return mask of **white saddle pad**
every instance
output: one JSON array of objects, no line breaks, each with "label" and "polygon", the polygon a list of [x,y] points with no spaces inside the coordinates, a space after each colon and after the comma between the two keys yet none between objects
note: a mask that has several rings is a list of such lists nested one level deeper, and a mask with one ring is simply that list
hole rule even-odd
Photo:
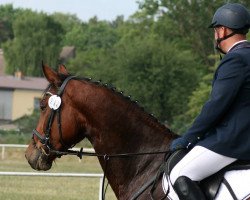
[{"label": "white saddle pad", "polygon": [[[238,200],[248,200],[246,199],[250,197],[250,170],[234,170],[226,173],[225,176],[226,179],[230,185],[236,196]],[[168,199],[172,200],[179,200],[179,199],[177,195],[173,189],[171,184],[168,184],[169,179],[164,173],[162,181],[163,192],[164,191],[166,195],[166,192],[169,191]],[[220,185],[219,191],[215,199],[216,200],[233,200],[232,196],[231,195],[225,185],[222,183],[221,187]]]}]

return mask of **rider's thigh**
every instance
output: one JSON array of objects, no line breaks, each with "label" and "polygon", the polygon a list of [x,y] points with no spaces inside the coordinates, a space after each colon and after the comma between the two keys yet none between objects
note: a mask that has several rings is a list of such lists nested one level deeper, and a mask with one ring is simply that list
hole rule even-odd
[{"label": "rider's thigh", "polygon": [[234,158],[227,157],[214,152],[204,147],[200,146],[195,146],[191,151],[187,153],[187,154],[173,169],[170,174],[170,179],[172,183],[174,183],[178,177],[183,176],[189,177],[191,180],[196,181],[200,181],[209,176],[219,171],[219,170],[237,160]]}]

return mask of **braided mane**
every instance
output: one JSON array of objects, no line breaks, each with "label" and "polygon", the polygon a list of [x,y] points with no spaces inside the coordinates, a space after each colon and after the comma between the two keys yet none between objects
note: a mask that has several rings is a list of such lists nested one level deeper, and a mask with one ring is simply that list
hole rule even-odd
[{"label": "braided mane", "polygon": [[[131,102],[141,111],[147,116],[150,118],[148,119],[155,123],[155,126],[162,127],[160,128],[166,129],[167,132],[173,133],[168,126],[165,125],[160,122],[153,114],[149,114],[149,113],[145,111],[144,107],[140,105],[139,104],[137,100],[133,100],[130,95],[128,96],[125,95],[123,91],[118,91],[116,87],[115,87],[111,84],[107,83],[103,83],[101,80],[97,81],[92,79],[93,78],[79,77],[75,77],[74,80],[84,81],[90,84],[93,84],[97,86],[102,87],[121,97],[125,100],[129,102]],[[60,73],[58,74],[62,82],[68,77],[72,75],[70,74],[67,75],[63,74]],[[46,89],[45,88],[44,94],[51,86],[51,84],[50,83]]]}]

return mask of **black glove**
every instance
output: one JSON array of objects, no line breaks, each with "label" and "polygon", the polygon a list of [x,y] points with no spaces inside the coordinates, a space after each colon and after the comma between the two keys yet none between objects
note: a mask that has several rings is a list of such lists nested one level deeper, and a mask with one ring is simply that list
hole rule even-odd
[{"label": "black glove", "polygon": [[186,149],[189,145],[190,144],[184,137],[180,137],[172,141],[171,145],[170,146],[170,151],[173,151],[171,152],[181,149]]}]

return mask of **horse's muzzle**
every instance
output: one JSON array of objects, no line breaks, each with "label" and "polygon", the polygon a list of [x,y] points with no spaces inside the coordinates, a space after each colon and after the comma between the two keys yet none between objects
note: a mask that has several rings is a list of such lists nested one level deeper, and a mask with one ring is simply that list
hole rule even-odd
[{"label": "horse's muzzle", "polygon": [[28,162],[33,169],[38,170],[43,170],[45,171],[50,169],[52,165],[53,160],[50,155],[46,154],[45,150],[42,150],[42,148],[37,148],[35,143],[33,139],[26,150],[25,155],[25,156]]}]

